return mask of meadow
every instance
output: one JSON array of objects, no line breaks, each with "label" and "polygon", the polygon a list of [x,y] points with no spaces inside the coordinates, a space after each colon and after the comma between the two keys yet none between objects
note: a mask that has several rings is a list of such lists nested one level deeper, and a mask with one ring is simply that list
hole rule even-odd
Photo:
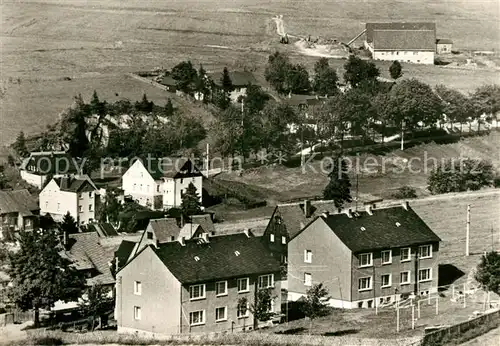
[{"label": "meadow", "polygon": [[[0,42],[2,46],[0,57],[1,74],[0,121],[0,145],[12,141],[20,130],[30,133],[42,130],[56,119],[58,114],[70,103],[75,94],[90,95],[95,88],[105,99],[112,100],[118,96],[137,99],[146,91],[152,100],[164,100],[163,93],[139,82],[128,80],[124,73],[161,67],[169,68],[180,61],[190,59],[196,65],[202,62],[208,70],[217,70],[227,66],[232,69],[246,68],[257,72],[259,80],[268,55],[277,49],[291,53],[292,59],[302,62],[310,67],[317,58],[301,56],[292,46],[279,45],[272,17],[277,14],[283,14],[286,32],[303,36],[310,35],[347,41],[363,29],[365,22],[380,20],[437,21],[438,37],[453,38],[456,48],[490,50],[500,46],[498,31],[499,11],[496,0],[422,0],[402,1],[390,0],[374,1],[264,0],[131,0],[126,2],[115,0],[27,0],[21,1],[7,0],[0,3],[1,21]],[[431,84],[446,83],[468,92],[480,84],[498,82],[500,72],[481,70],[476,71],[447,69],[442,67],[405,66],[405,77],[416,76]],[[332,60],[332,64],[341,66],[344,60]],[[384,74],[387,67],[381,63]]]}]

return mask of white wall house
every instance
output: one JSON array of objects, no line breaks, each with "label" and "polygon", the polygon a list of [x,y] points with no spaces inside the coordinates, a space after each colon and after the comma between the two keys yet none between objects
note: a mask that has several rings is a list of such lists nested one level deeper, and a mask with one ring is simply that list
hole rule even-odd
[{"label": "white wall house", "polygon": [[196,188],[202,202],[203,175],[197,167],[193,164],[191,160],[181,161],[172,160],[164,164],[154,160],[136,160],[129,168],[122,177],[122,189],[125,196],[129,196],[141,205],[146,206],[154,210],[168,209],[174,207],[179,207],[182,202],[182,195],[191,182]]},{"label": "white wall house", "polygon": [[61,220],[68,211],[79,224],[85,224],[96,220],[96,211],[99,205],[101,191],[97,188],[88,176],[84,175],[78,178],[70,177],[53,178],[40,193],[39,198],[40,212],[43,216],[48,212],[56,221]]},{"label": "white wall house", "polygon": [[372,59],[377,60],[396,61],[409,63],[428,64],[434,64],[434,60],[436,49],[436,27],[435,23],[366,23],[366,38],[363,45],[372,53]]},{"label": "white wall house", "polygon": [[[232,82],[233,86],[233,90],[230,94],[230,98],[232,102],[236,102],[240,96],[245,96],[246,94],[247,85],[251,84],[253,85],[257,85],[257,81],[254,76],[251,72],[243,71],[232,71],[234,72],[229,72],[229,76]],[[223,75],[221,72],[213,73],[207,75],[214,83],[218,90],[222,87],[221,79]]]},{"label": "white wall house", "polygon": [[31,185],[35,186],[41,190],[49,177],[61,177],[67,175],[76,175],[78,172],[78,167],[76,162],[70,155],[63,151],[48,151],[46,152],[32,152],[29,157],[23,160],[20,169],[21,178]]}]

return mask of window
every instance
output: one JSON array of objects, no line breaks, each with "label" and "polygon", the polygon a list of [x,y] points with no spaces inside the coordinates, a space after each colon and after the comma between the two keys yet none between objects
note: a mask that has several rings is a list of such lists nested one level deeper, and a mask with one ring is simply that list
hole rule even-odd
[{"label": "window", "polygon": [[391,264],[392,262],[392,252],[391,250],[381,251],[382,264]]},{"label": "window", "polygon": [[286,244],[286,237],[284,236],[282,236],[281,239],[282,244]]},{"label": "window", "polygon": [[57,206],[57,211],[60,211],[60,203],[58,203]]},{"label": "window", "polygon": [[148,239],[152,240],[153,238],[153,232],[147,232],[147,239]]},{"label": "window", "polygon": [[312,286],[312,275],[309,273],[305,273],[304,276],[304,285],[307,286]]},{"label": "window", "polygon": [[401,262],[408,261],[411,259],[411,255],[410,248],[402,248],[401,250],[401,254],[400,259],[401,257]]},{"label": "window", "polygon": [[227,311],[226,307],[217,307],[215,311],[215,316],[216,322],[224,321],[227,320]]},{"label": "window", "polygon": [[310,250],[304,250],[304,262],[307,263],[312,263],[312,251]]},{"label": "window", "polygon": [[48,209],[48,201],[46,201],[45,204],[45,209]]},{"label": "window", "polygon": [[371,277],[362,277],[364,278],[359,278],[358,285],[358,290],[360,291],[371,290],[372,288],[372,282]]},{"label": "window", "polygon": [[418,276],[419,282],[423,282],[432,280],[431,269],[429,268],[425,269],[420,269],[419,272]]},{"label": "window", "polygon": [[381,287],[383,288],[392,286],[391,285],[391,274],[385,274],[381,276]]},{"label": "window", "polygon": [[238,293],[249,292],[249,278],[240,278],[242,279],[237,279],[237,283]]},{"label": "window", "polygon": [[274,234],[270,234],[270,241],[273,242],[275,241],[275,237]]},{"label": "window", "polygon": [[134,294],[137,295],[141,295],[142,291],[142,283],[139,281],[134,281]]},{"label": "window", "polygon": [[92,198],[92,192],[89,192],[89,198]]},{"label": "window", "polygon": [[373,255],[374,254],[370,253],[359,254],[359,266],[362,267],[367,267],[372,266]]},{"label": "window", "polygon": [[419,247],[419,258],[422,259],[428,258],[432,258],[432,245],[424,245]]},{"label": "window", "polygon": [[205,297],[205,285],[203,284],[199,284],[201,285],[194,285],[190,286],[190,300],[200,299],[204,299]]},{"label": "window", "polygon": [[79,211],[80,213],[83,212],[83,206],[81,205],[79,205]]},{"label": "window", "polygon": [[142,191],[142,189],[143,185],[141,184],[140,184],[140,191]]},{"label": "window", "polygon": [[190,315],[190,325],[193,326],[197,325],[201,325],[205,323],[204,315],[204,310],[202,310],[198,311],[190,312],[189,317]]},{"label": "window", "polygon": [[267,275],[259,276],[258,281],[258,285],[259,289],[266,288],[274,287],[274,285],[273,274],[269,274]]},{"label": "window", "polygon": [[89,211],[92,211],[92,204],[89,204],[89,209],[88,207]]},{"label": "window", "polygon": [[141,320],[141,308],[137,306],[134,306],[134,319],[137,320]]},{"label": "window", "polygon": [[157,192],[160,192],[160,185],[157,185]]},{"label": "window", "polygon": [[244,304],[239,304],[237,308],[237,317],[240,318],[248,317],[249,315],[249,303],[247,302]]},{"label": "window", "polygon": [[220,296],[227,295],[227,281],[223,281],[219,282],[216,282],[215,286],[216,290],[216,296]]},{"label": "window", "polygon": [[281,263],[287,263],[287,256],[282,254],[281,257]]},{"label": "window", "polygon": [[400,272],[400,283],[401,285],[405,284],[409,284],[410,282],[410,271]]}]

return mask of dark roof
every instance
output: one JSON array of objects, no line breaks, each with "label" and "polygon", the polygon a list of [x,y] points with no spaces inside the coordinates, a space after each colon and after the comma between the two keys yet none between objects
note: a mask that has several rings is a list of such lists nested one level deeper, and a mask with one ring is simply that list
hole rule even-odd
[{"label": "dark roof", "polygon": [[436,44],[453,44],[453,41],[450,39],[437,39],[436,42]]},{"label": "dark roof", "polygon": [[61,190],[61,191],[76,192],[86,192],[93,191],[97,190],[97,189],[90,179],[86,176],[78,177],[79,178],[66,176],[64,177],[54,178],[55,181]]},{"label": "dark roof", "polygon": [[[254,76],[251,72],[243,71],[234,71],[228,73],[232,82],[233,86],[241,87],[250,84],[256,85],[257,82]],[[209,73],[208,75],[211,79],[216,85],[221,86],[221,79],[223,75],[222,72],[217,72],[215,73]]]},{"label": "dark roof", "polygon": [[164,177],[177,179],[179,178],[183,178],[199,176],[204,176],[201,172],[197,167],[192,161],[191,159],[181,158],[146,158],[140,160],[145,168],[151,175],[153,179],[158,180]]},{"label": "dark roof", "polygon": [[[177,242],[165,243],[156,248],[152,247],[161,260],[177,279],[183,284],[201,282],[275,272],[280,271],[280,257],[273,257],[269,249],[260,237],[248,237],[244,234],[211,237],[207,243],[200,239],[186,240],[184,246]],[[199,258],[198,262],[195,257]]]},{"label": "dark roof", "polygon": [[162,218],[160,219],[154,219],[150,220],[148,225],[147,230],[151,229],[154,233],[158,242],[159,243],[170,242],[173,236],[176,240],[178,238],[180,231],[180,227],[179,227],[175,218]]},{"label": "dark roof", "polygon": [[354,252],[387,248],[394,248],[429,243],[442,241],[413,210],[410,206],[407,211],[403,206],[380,209],[374,209],[371,215],[365,211],[359,212],[351,217],[344,213],[335,214],[327,217],[321,216],[334,233],[338,236],[343,243]]},{"label": "dark roof", "polygon": [[324,96],[308,95],[293,94],[288,96],[284,99],[284,102],[290,105],[295,106],[303,105],[312,106],[318,105],[324,102],[326,99]]},{"label": "dark roof", "polygon": [[136,243],[131,241],[123,240],[120,244],[118,248],[115,252],[115,258],[118,258],[118,266],[121,267],[125,265],[133,250],[136,245]]},{"label": "dark roof", "polygon": [[436,39],[436,27],[435,23],[366,23],[366,41],[372,43],[375,50],[415,50],[434,51]]},{"label": "dark roof", "polygon": [[112,224],[108,223],[92,223],[94,224],[89,224],[85,227],[88,233],[89,232],[97,232],[98,236],[100,237],[104,237],[117,236],[118,234]]},{"label": "dark roof", "polygon": [[8,191],[0,190],[0,214],[15,213],[21,213],[22,215],[29,216],[40,209],[35,198],[25,189],[21,190]]},{"label": "dark roof", "polygon": [[202,227],[204,231],[210,234],[212,234],[212,232],[215,232],[215,227],[212,220],[211,215],[207,214],[203,214],[205,215],[195,215],[191,216],[191,220],[193,224],[198,224]]},{"label": "dark roof", "polygon": [[166,85],[167,86],[171,86],[175,87],[177,84],[176,80],[171,77],[170,75],[166,75],[161,78],[160,84]]},{"label": "dark roof", "polygon": [[72,157],[68,154],[62,151],[55,151],[51,152],[32,152],[29,157],[24,160],[20,168],[22,170],[26,170],[32,173],[43,175],[54,174],[66,174],[77,173],[78,169]]}]

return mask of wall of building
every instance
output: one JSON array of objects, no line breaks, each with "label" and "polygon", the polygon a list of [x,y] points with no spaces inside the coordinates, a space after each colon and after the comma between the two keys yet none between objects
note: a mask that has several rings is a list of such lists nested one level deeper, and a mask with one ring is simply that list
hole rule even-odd
[{"label": "wall of building", "polygon": [[41,175],[30,173],[31,172],[25,170],[21,170],[20,172],[21,178],[27,182],[29,184],[35,186],[39,189],[41,189],[47,177],[46,175]]},{"label": "wall of building", "polygon": [[394,61],[396,60],[401,62],[405,62],[423,64],[434,64],[434,52],[428,51],[384,51],[376,50],[372,53],[373,59],[377,60]]},{"label": "wall of building", "polygon": [[[290,293],[289,299],[296,297],[300,294],[304,295],[309,287],[304,284],[304,274],[308,273],[312,275],[312,284],[322,283],[329,289],[329,293],[332,299],[350,301],[351,299],[351,291],[350,287],[351,277],[351,252],[330,229],[322,218],[318,218],[297,236],[291,240],[288,245],[288,272],[287,277],[288,289]],[[304,254],[305,250],[312,250],[312,263],[304,263]]]},{"label": "wall of building", "polygon": [[49,212],[57,222],[57,220],[62,220],[63,216],[68,212],[77,220],[78,218],[78,213],[77,194],[72,192],[64,191],[60,191],[59,187],[56,182],[52,179],[40,193],[39,198],[40,212],[41,216]]},{"label": "wall of building", "polygon": [[[153,207],[155,195],[156,196],[162,195],[162,189],[161,182],[154,180],[144,165],[140,161],[136,161],[125,173],[122,178],[122,188],[125,195],[129,195],[141,205]],[[147,166],[147,161],[145,161],[145,165]]]},{"label": "wall of building", "polygon": [[437,54],[451,54],[452,50],[452,44],[437,44],[436,46],[436,50]]},{"label": "wall of building", "polygon": [[173,207],[177,205],[180,205],[180,202],[176,204],[175,183],[174,179],[172,178],[165,178],[164,181],[162,188],[163,198],[163,207],[166,209]]},{"label": "wall of building", "polygon": [[[117,276],[115,318],[117,319],[118,331],[123,333],[140,332],[166,334],[178,334],[180,330],[181,298],[181,285],[156,255],[151,248],[147,248],[142,252],[136,258],[120,271]],[[141,296],[134,294],[134,281],[140,281],[142,288]],[[139,306],[141,310],[141,320],[134,319],[134,306]]]},{"label": "wall of building", "polygon": [[175,187],[174,188],[174,192],[173,201],[171,195],[170,197],[170,192],[165,192],[164,196],[164,200],[167,199],[168,203],[163,203],[171,207],[177,207],[181,205],[182,201],[182,195],[186,190],[190,183],[193,183],[197,190],[197,192],[200,198],[200,203],[202,200],[202,191],[203,183],[202,185],[203,177],[201,176],[198,177],[180,178],[174,180]]},{"label": "wall of building", "polygon": [[84,224],[88,223],[93,220],[96,221],[96,200],[100,197],[96,193],[96,191],[91,191],[85,192],[78,193],[78,212],[79,220],[80,224]]}]

